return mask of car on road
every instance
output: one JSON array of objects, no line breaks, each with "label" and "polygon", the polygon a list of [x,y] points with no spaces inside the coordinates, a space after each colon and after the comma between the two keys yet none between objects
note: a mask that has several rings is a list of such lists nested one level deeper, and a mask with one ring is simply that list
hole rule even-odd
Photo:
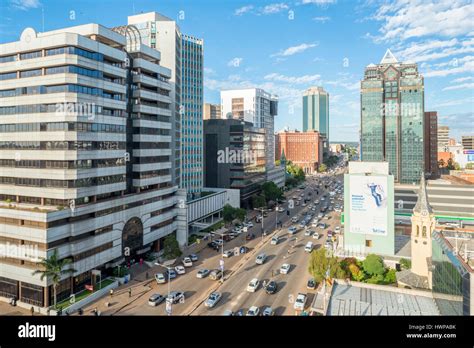
[{"label": "car on road", "polygon": [[278,207],[277,210],[279,212],[284,212],[285,211],[283,207]]},{"label": "car on road", "polygon": [[213,241],[213,242],[208,243],[207,246],[212,249],[217,250],[219,250],[220,247]]},{"label": "car on road", "polygon": [[224,316],[233,316],[234,314],[235,313],[231,310],[227,309],[221,314]]},{"label": "car on road", "polygon": [[228,258],[229,257],[233,256],[234,255],[234,251],[232,250],[226,250],[228,251],[224,251],[223,256],[224,257]]},{"label": "car on road", "polygon": [[324,218],[325,220],[329,220],[330,219],[330,215],[326,215]]},{"label": "car on road", "polygon": [[293,223],[297,223],[298,221],[298,216],[297,218],[296,216],[291,219],[291,220]]},{"label": "car on road", "polygon": [[334,233],[330,230],[328,230],[327,234],[328,238],[332,238],[333,234]]},{"label": "car on road", "polygon": [[305,231],[304,235],[307,236],[312,236],[310,235],[314,232],[313,231],[308,229],[308,230]]},{"label": "car on road", "polygon": [[178,276],[177,275],[176,271],[172,269],[169,269],[165,271],[165,275],[167,279],[174,279]]},{"label": "car on road", "polygon": [[186,267],[192,267],[193,263],[190,257],[185,257],[183,260],[183,265]]},{"label": "car on road", "polygon": [[259,254],[256,258],[256,261],[255,262],[260,265],[264,263],[267,257],[268,256],[264,253]]},{"label": "car on road", "polygon": [[155,276],[155,280],[156,280],[158,284],[164,283],[166,282],[166,278],[163,273],[156,273]]},{"label": "car on road", "polygon": [[270,244],[273,245],[277,245],[279,243],[279,239],[281,239],[277,236],[273,236],[275,237],[272,237]]},{"label": "car on road", "polygon": [[239,249],[239,253],[242,254],[244,254],[248,252],[249,250],[249,248],[245,246],[241,246]]},{"label": "car on road", "polygon": [[253,278],[249,283],[246,290],[248,291],[246,292],[255,292],[257,290],[260,283],[258,279],[257,278]]},{"label": "car on road", "polygon": [[183,266],[179,265],[175,267],[175,270],[178,275],[181,275],[186,273],[185,268]]},{"label": "car on road", "polygon": [[192,262],[194,262],[198,261],[198,256],[195,254],[190,254],[189,257],[190,258]]},{"label": "car on road", "polygon": [[208,276],[210,272],[210,270],[206,269],[201,269],[197,272],[196,277],[199,278],[204,278]]},{"label": "car on road", "polygon": [[294,304],[294,309],[297,310],[304,310],[305,305],[306,303],[307,295],[305,294],[299,293],[297,296],[297,297]]},{"label": "car on road", "polygon": [[254,227],[253,223],[249,221],[250,222],[244,222],[243,225],[245,227],[250,228]]},{"label": "car on road", "polygon": [[320,223],[319,225],[318,223],[318,228],[322,229],[326,229],[327,225],[324,223]]},{"label": "car on road", "polygon": [[316,283],[314,279],[315,278],[310,278],[307,283],[307,289],[309,289],[314,290],[316,287]]},{"label": "car on road", "polygon": [[291,266],[290,264],[286,263],[282,265],[280,269],[280,274],[288,274],[290,270]]},{"label": "car on road", "polygon": [[322,212],[318,213],[318,217],[317,215],[318,219],[322,219],[324,216],[325,215],[324,214]]},{"label": "car on road", "polygon": [[273,316],[274,314],[274,313],[273,309],[269,306],[267,306],[262,312],[262,316]]},{"label": "car on road", "polygon": [[165,297],[157,293],[155,293],[149,298],[148,303],[151,306],[156,306],[158,305],[165,300]]},{"label": "car on road", "polygon": [[212,292],[214,293],[211,293],[205,302],[205,306],[211,308],[213,308],[219,301],[222,297],[221,293],[217,292]]},{"label": "car on road", "polygon": [[212,271],[211,270],[209,277],[209,278],[213,280],[217,280],[221,279],[223,275],[221,270],[217,269],[216,269]]},{"label": "car on road", "polygon": [[277,292],[278,286],[276,282],[275,281],[271,281],[266,285],[265,290],[267,294],[275,294]]},{"label": "car on road", "polygon": [[305,246],[304,250],[309,253],[312,252],[313,248],[313,242],[309,241]]},{"label": "car on road", "polygon": [[260,307],[255,306],[251,306],[247,312],[246,316],[258,316],[260,311],[259,308]]},{"label": "car on road", "polygon": [[290,234],[295,234],[297,230],[297,228],[293,226],[289,228],[288,231]]},{"label": "car on road", "polygon": [[183,292],[181,291],[171,291],[169,295],[168,297],[167,295],[167,301],[171,301],[174,305],[175,304],[179,302],[183,302],[185,298],[185,296]]},{"label": "car on road", "polygon": [[335,229],[334,233],[335,232],[336,233],[340,233],[341,229],[341,227],[340,226],[336,226]]},{"label": "car on road", "polygon": [[314,238],[312,239],[316,239],[316,240],[320,238],[320,237],[319,233],[315,232],[312,237]]},{"label": "car on road", "polygon": [[217,239],[214,241],[218,246],[222,246],[224,242],[222,239]]},{"label": "car on road", "polygon": [[246,240],[251,240],[255,238],[255,235],[252,233],[248,234],[247,233]]},{"label": "car on road", "polygon": [[231,231],[234,233],[238,234],[242,232],[242,229],[240,228],[234,227]]}]

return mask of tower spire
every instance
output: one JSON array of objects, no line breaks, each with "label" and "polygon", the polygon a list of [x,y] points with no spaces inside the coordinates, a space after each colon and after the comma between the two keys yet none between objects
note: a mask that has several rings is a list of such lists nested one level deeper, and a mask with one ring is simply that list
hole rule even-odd
[{"label": "tower spire", "polygon": [[423,172],[421,175],[420,185],[417,202],[414,208],[413,209],[414,212],[420,212],[425,211],[432,215],[433,212],[432,208],[430,205],[428,200],[428,196],[426,186],[425,176]]}]

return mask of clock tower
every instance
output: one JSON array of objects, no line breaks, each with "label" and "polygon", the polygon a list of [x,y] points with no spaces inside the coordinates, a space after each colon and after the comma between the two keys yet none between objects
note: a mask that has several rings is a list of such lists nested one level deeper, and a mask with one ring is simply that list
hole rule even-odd
[{"label": "clock tower", "polygon": [[411,241],[411,245],[412,265],[411,269],[412,273],[422,277],[427,277],[429,285],[431,285],[430,267],[432,252],[432,233],[435,227],[435,217],[432,209],[428,201],[425,178],[424,173],[422,173],[418,195],[418,200],[413,210],[413,214],[411,220],[412,224]]}]

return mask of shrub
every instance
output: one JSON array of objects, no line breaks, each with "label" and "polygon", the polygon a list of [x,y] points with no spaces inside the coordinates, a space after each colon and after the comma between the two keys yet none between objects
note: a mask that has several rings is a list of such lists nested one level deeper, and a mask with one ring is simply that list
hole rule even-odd
[{"label": "shrub", "polygon": [[410,269],[411,267],[411,261],[406,259],[402,259],[404,258],[400,259],[400,264],[403,270],[404,269]]},{"label": "shrub", "polygon": [[363,262],[363,268],[366,273],[370,275],[379,275],[383,276],[385,272],[385,268],[384,267],[382,258],[380,256],[373,254],[369,254],[365,259]]}]

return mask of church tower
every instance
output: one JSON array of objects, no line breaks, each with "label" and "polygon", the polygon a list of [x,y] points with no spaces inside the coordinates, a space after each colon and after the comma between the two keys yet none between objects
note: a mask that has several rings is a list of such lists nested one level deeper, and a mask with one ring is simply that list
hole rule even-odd
[{"label": "church tower", "polygon": [[418,200],[413,210],[413,214],[411,218],[412,225],[411,240],[411,249],[412,261],[411,271],[415,274],[422,277],[427,277],[429,285],[431,285],[431,279],[429,264],[431,264],[432,248],[432,233],[435,228],[435,217],[432,209],[428,201],[425,178],[424,174],[421,175],[420,188],[418,194]]}]

